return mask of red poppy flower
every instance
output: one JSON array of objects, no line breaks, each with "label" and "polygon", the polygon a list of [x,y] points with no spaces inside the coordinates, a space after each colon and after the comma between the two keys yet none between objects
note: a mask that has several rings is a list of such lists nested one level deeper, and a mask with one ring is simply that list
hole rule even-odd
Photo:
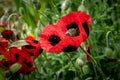
[{"label": "red poppy flower", "polygon": [[1,33],[3,37],[4,38],[8,39],[12,38],[13,34],[13,31],[11,30],[5,30]]},{"label": "red poppy flower", "polygon": [[19,48],[14,47],[12,48],[10,48],[9,52],[10,54],[11,62],[14,63],[18,61],[18,60],[22,60],[20,59],[23,55],[21,51],[22,50],[17,49]]},{"label": "red poppy flower", "polygon": [[91,20],[90,16],[83,12],[79,11],[77,12],[73,12],[69,14],[68,13],[65,17],[64,15],[58,22],[57,25],[59,28],[60,26],[65,36],[67,36],[71,37],[75,40],[77,40],[78,44],[81,44],[81,39],[82,41],[82,42],[86,40],[89,34],[89,31]]},{"label": "red poppy flower", "polygon": [[9,69],[9,67],[11,64],[9,52],[5,50],[5,49],[0,46],[0,56],[3,56],[3,59],[0,59],[0,67],[3,69]]},{"label": "red poppy flower", "polygon": [[0,38],[0,46],[4,47],[8,47],[8,40],[4,39],[5,38]]},{"label": "red poppy flower", "polygon": [[30,55],[28,55],[26,51],[21,50],[17,48],[10,48],[11,57],[12,63],[15,63],[16,62],[22,65],[22,67],[18,72],[18,73],[22,73],[27,72],[27,70],[32,68],[33,66],[34,68],[34,63]]},{"label": "red poppy flower", "polygon": [[34,57],[34,59],[38,57],[39,53],[38,51],[34,46],[30,45],[25,45],[27,46],[22,46],[22,50],[26,51],[30,56]]},{"label": "red poppy flower", "polygon": [[22,46],[22,50],[25,50],[29,55],[34,56],[34,59],[37,58],[40,53],[42,53],[42,49],[40,45],[40,42],[36,40],[31,36],[27,36],[29,37],[25,38],[26,42],[27,42],[31,45]]},{"label": "red poppy flower", "polygon": [[82,42],[86,40],[89,34],[90,23],[91,19],[89,15],[88,15],[83,12],[79,12],[81,11],[77,12],[73,12],[67,15],[62,17],[58,22],[56,25],[47,25],[43,30],[40,36],[40,39],[41,47],[48,52],[63,52],[61,51],[68,52],[75,51],[80,45]]},{"label": "red poppy flower", "polygon": [[[23,66],[22,67],[18,72],[18,73],[22,73],[25,74],[29,72],[30,72],[30,68],[32,72],[35,68],[34,63],[32,57],[23,51],[22,50],[23,54],[26,54],[19,59],[22,59],[17,62],[19,63]],[[34,69],[33,70],[33,68],[34,68]]]},{"label": "red poppy flower", "polygon": [[11,65],[11,64],[10,60],[6,60],[8,59],[0,61],[0,68],[5,69],[3,70],[8,70]]},{"label": "red poppy flower", "polygon": [[10,57],[9,52],[5,50],[1,45],[0,47],[0,55],[3,55],[8,58]]},{"label": "red poppy flower", "polygon": [[29,36],[25,38],[25,41],[29,43],[31,45],[37,48],[40,48],[40,43],[37,39],[36,41],[32,36]]}]

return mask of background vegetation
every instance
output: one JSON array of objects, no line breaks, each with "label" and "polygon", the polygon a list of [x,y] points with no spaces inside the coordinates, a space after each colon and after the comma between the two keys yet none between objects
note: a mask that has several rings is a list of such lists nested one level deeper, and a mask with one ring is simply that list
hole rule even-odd
[{"label": "background vegetation", "polygon": [[[24,39],[26,36],[31,35],[38,39],[42,29],[48,24],[55,23],[59,20],[59,18],[66,14],[74,11],[83,10],[90,14],[92,18],[92,22],[90,30],[90,34],[89,37],[86,42],[81,45],[82,49],[80,47],[77,51],[69,53],[46,53],[44,50],[35,61],[37,68],[36,70],[27,75],[19,74],[14,74],[10,80],[120,80],[120,27],[120,0],[67,0],[16,0],[0,0],[0,19],[3,21],[9,20],[9,25],[7,27],[12,26],[15,31],[18,32],[20,39]],[[84,49],[87,44],[91,45],[90,46],[90,52],[91,60],[89,61],[86,60],[86,55],[83,49]],[[1,73],[0,77],[2,80],[2,69],[0,72]]]}]

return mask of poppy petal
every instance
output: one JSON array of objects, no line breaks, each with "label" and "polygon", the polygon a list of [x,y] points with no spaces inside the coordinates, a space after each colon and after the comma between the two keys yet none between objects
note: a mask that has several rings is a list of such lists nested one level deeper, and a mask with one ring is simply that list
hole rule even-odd
[{"label": "poppy petal", "polygon": [[79,30],[79,35],[74,37],[78,37],[76,38],[80,39],[79,36],[80,36],[84,37],[82,38],[84,42],[86,40],[89,34],[89,30],[91,21],[91,19],[89,15],[81,11],[77,11],[79,12],[73,12],[62,17],[60,17],[62,18],[58,21],[57,26],[61,27],[63,32],[64,32],[64,34],[67,32],[69,25],[73,24],[75,24],[70,27],[75,28],[75,25],[77,25]]},{"label": "poppy petal", "polygon": [[52,25],[51,23],[51,25],[47,25],[43,30],[40,36],[40,43],[42,48],[48,52],[63,52],[61,51],[68,52],[75,51],[80,45],[83,42],[88,38],[90,25],[91,20],[90,16],[83,12],[79,11],[77,12],[73,12],[62,17],[60,19],[57,24]]}]

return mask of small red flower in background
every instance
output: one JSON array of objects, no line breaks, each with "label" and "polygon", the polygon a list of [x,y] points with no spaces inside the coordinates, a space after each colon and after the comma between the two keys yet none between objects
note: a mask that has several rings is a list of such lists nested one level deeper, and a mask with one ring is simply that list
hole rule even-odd
[{"label": "small red flower in background", "polygon": [[43,30],[40,36],[40,39],[41,47],[48,52],[63,52],[61,51],[68,52],[75,51],[80,45],[83,42],[88,38],[90,25],[91,21],[91,20],[90,16],[83,12],[79,11],[77,12],[73,12],[62,17],[58,22],[59,23],[52,25],[54,24],[48,25],[43,29]]},{"label": "small red flower in background", "polygon": [[8,40],[5,39],[0,37],[0,46],[7,48],[8,46]]},{"label": "small red flower in background", "polygon": [[0,56],[2,56],[0,59],[0,68],[6,69],[10,69],[9,68],[11,64],[10,56],[8,51],[6,51],[1,45],[0,48]]},{"label": "small red flower in background", "polygon": [[13,36],[13,31],[11,30],[5,30],[0,34],[4,37],[3,38],[7,39],[11,39]]},{"label": "small red flower in background", "polygon": [[31,69],[31,71],[35,69],[34,63],[32,57],[31,56],[27,54],[27,52],[19,49],[15,47],[14,48],[10,48],[10,50],[12,65],[14,63],[18,63],[22,65],[21,69],[17,72],[20,73],[27,74],[25,73],[30,72]]},{"label": "small red flower in background", "polygon": [[1,46],[0,47],[0,55],[3,55],[8,58],[10,57],[9,52],[6,50]]}]

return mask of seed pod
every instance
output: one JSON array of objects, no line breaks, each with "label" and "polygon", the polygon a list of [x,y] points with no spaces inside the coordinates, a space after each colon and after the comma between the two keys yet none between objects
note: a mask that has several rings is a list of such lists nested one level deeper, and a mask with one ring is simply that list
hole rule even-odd
[{"label": "seed pod", "polygon": [[85,62],[86,62],[86,54],[82,53],[80,55],[80,59],[84,60],[82,61]]},{"label": "seed pod", "polygon": [[113,56],[113,52],[111,48],[107,47],[105,49],[105,56],[109,58],[112,58]]},{"label": "seed pod", "polygon": [[61,8],[62,9],[60,10],[65,11],[69,8],[71,4],[71,0],[66,0],[62,3]]},{"label": "seed pod", "polygon": [[38,0],[32,0],[33,3],[36,4],[38,3]]},{"label": "seed pod", "polygon": [[10,71],[13,73],[17,72],[22,66],[22,65],[18,63],[15,63],[10,67]]},{"label": "seed pod", "polygon": [[82,68],[83,72],[85,75],[89,73],[90,72],[89,67],[88,65],[84,65]]},{"label": "seed pod", "polygon": [[38,10],[41,8],[41,5],[39,1],[36,5],[35,3],[35,9]]},{"label": "seed pod", "polygon": [[82,4],[78,7],[78,11],[82,11],[88,13],[88,8],[87,10],[83,4]]},{"label": "seed pod", "polygon": [[33,3],[36,10],[39,10],[41,7],[41,5],[39,1],[37,0],[32,0]]},{"label": "seed pod", "polygon": [[79,66],[83,66],[85,64],[83,60],[79,58],[76,60],[76,65]]},{"label": "seed pod", "polygon": [[22,15],[26,14],[25,13],[25,11],[23,7],[20,7],[19,9],[19,13]]}]

